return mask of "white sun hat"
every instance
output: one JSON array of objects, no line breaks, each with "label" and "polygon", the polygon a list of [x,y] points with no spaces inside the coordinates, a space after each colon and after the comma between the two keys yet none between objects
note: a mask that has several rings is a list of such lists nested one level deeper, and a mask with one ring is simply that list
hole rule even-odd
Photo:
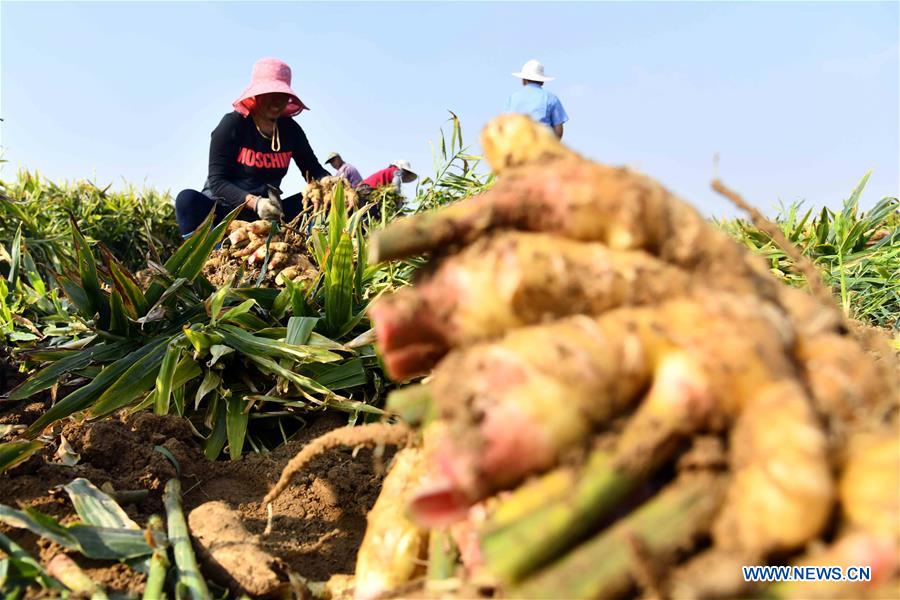
[{"label": "white sun hat", "polygon": [[405,172],[401,176],[403,183],[408,183],[415,180],[417,177],[416,173],[412,171],[410,163],[408,161],[401,159],[399,159],[390,164]]},{"label": "white sun hat", "polygon": [[534,58],[524,64],[520,72],[511,73],[512,75],[518,78],[533,81],[542,82],[546,82],[554,80],[554,77],[545,76],[543,64]]}]

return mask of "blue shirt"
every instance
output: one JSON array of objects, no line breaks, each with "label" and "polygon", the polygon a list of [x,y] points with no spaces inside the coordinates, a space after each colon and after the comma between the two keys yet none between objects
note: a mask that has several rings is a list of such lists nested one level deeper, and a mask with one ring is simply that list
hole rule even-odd
[{"label": "blue shirt", "polygon": [[511,112],[527,114],[537,121],[550,126],[560,125],[568,121],[568,116],[559,99],[553,94],[543,89],[543,87],[535,83],[528,83],[512,94],[507,101],[504,112]]}]

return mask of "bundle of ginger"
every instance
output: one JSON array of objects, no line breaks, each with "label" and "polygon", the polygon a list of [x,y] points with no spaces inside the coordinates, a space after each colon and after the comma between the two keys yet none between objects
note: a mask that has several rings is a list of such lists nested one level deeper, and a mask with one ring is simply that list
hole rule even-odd
[{"label": "bundle of ginger", "polygon": [[[900,546],[900,447],[896,359],[892,352],[870,353],[876,337],[857,338],[829,297],[788,287],[769,273],[765,264],[656,182],[634,172],[590,162],[560,144],[549,130],[520,115],[505,115],[488,124],[481,139],[487,160],[500,177],[492,190],[454,205],[393,223],[372,238],[369,252],[379,261],[433,252],[433,265],[420,282],[378,301],[370,311],[387,374],[399,381],[431,373],[425,383],[401,389],[390,402],[400,415],[413,414],[423,424],[416,477],[402,476],[379,501],[399,508],[378,513],[409,516],[395,521],[408,540],[412,522],[421,539],[387,554],[376,540],[391,538],[390,523],[373,523],[360,551],[357,597],[402,596],[428,539],[427,582],[415,595],[468,597],[485,591],[503,597],[576,598],[652,596],[731,597],[760,593],[783,597],[898,597]],[[821,564],[871,567],[871,582],[831,582],[755,587],[744,580],[741,565]],[[422,406],[409,412],[408,398]]]},{"label": "bundle of ginger", "polygon": [[358,198],[355,190],[345,178],[334,176],[326,176],[319,180],[314,180],[307,183],[303,196],[303,207],[305,211],[311,208],[313,213],[317,213],[321,211],[327,212],[334,194],[334,188],[339,183],[343,183],[343,189],[344,199],[347,209],[352,211],[358,208]]},{"label": "bundle of ginger", "polygon": [[204,275],[214,284],[219,285],[230,283],[239,270],[255,279],[265,263],[266,275],[264,279],[277,285],[284,285],[285,278],[292,281],[305,280],[313,281],[317,276],[317,270],[308,257],[304,238],[291,227],[280,227],[271,235],[272,221],[260,220],[251,222],[236,220],[230,223],[228,229],[227,244],[212,253],[209,260],[204,264]]}]

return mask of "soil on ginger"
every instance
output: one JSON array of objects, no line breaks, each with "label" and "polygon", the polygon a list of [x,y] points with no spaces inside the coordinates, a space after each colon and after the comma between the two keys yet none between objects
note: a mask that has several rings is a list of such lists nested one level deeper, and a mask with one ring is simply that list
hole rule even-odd
[{"label": "soil on ginger", "polygon": [[[313,459],[295,478],[291,486],[273,502],[273,526],[270,535],[262,536],[268,516],[259,502],[277,480],[283,467],[307,442],[329,430],[346,424],[346,415],[325,413],[313,418],[294,440],[266,455],[249,454],[237,461],[208,462],[187,423],[180,418],[142,413],[131,417],[88,423],[68,423],[58,429],[81,458],[73,468],[58,464],[51,448],[0,476],[0,502],[16,507],[30,507],[71,523],[76,518],[67,494],[58,487],[82,476],[98,487],[108,483],[117,491],[148,489],[150,494],[141,502],[124,505],[125,511],[143,527],[151,514],[165,515],[161,496],[166,481],[178,475],[170,462],[153,447],[159,445],[170,451],[180,464],[185,513],[210,500],[221,500],[238,513],[247,532],[261,537],[263,550],[280,559],[284,567],[310,580],[327,580],[332,574],[353,573],[356,554],[366,528],[366,516],[378,495],[383,477],[370,450],[334,449]],[[72,552],[72,558],[109,591],[140,595],[146,577],[117,562],[87,560]],[[58,546],[29,532],[0,524],[0,531],[46,562],[61,550]],[[0,421],[9,423],[33,421],[31,405],[19,405],[14,413],[0,414]]]}]

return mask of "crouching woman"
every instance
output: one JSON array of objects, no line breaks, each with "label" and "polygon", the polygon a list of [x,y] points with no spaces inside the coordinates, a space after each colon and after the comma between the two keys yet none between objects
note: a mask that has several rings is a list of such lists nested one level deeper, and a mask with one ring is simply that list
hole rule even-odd
[{"label": "crouching woman", "polygon": [[180,232],[185,238],[196,229],[214,208],[217,223],[240,204],[247,202],[239,217],[244,220],[294,218],[302,209],[302,194],[295,194],[280,201],[269,197],[268,186],[278,188],[288,169],[291,159],[296,163],[306,181],[317,180],[329,174],[318,161],[302,129],[292,118],[307,108],[291,88],[291,68],[281,60],[265,58],[256,62],[253,68],[250,85],[233,104],[234,111],[225,115],[211,135],[208,176],[202,191],[188,189],[180,192],[175,200],[176,216]]}]

